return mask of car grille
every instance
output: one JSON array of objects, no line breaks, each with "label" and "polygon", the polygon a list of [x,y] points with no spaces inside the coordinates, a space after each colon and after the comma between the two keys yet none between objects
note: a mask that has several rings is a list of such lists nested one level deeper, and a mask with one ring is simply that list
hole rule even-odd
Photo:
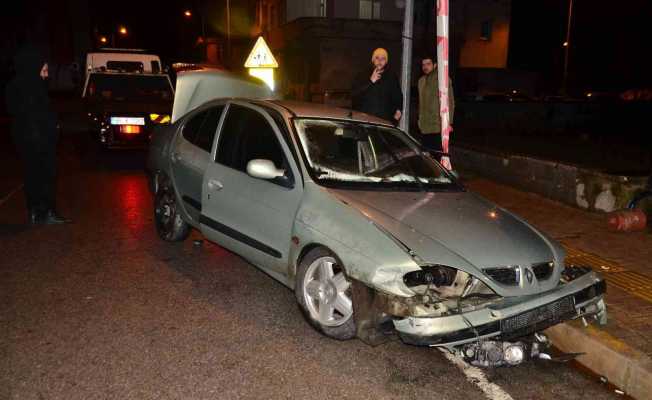
[{"label": "car grille", "polygon": [[505,285],[517,285],[519,281],[519,274],[520,272],[518,267],[510,266],[508,267],[501,267],[484,269],[484,272],[495,281]]},{"label": "car grille", "polygon": [[503,320],[501,322],[501,329],[503,338],[511,338],[523,336],[539,331],[571,318],[575,312],[573,297],[569,296],[554,302]]},{"label": "car grille", "polygon": [[543,263],[535,264],[531,267],[538,281],[539,280],[545,280],[549,278],[552,274],[554,266],[555,265],[551,262],[547,262],[549,263]]}]

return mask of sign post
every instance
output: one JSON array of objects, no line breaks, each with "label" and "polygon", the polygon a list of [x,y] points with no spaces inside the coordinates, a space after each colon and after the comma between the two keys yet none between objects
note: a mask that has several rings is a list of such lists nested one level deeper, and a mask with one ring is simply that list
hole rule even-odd
[{"label": "sign post", "polygon": [[244,65],[245,68],[248,68],[249,74],[262,80],[273,90],[275,85],[274,78],[274,70],[279,67],[275,58],[262,36],[261,35],[256,42]]},{"label": "sign post", "polygon": [[437,53],[439,94],[442,141],[442,148],[444,155],[441,159],[441,163],[447,170],[452,170],[452,166],[448,155],[449,151],[449,146],[450,134],[452,131],[451,122],[449,119],[449,97],[448,93],[449,83],[449,0],[437,0]]}]

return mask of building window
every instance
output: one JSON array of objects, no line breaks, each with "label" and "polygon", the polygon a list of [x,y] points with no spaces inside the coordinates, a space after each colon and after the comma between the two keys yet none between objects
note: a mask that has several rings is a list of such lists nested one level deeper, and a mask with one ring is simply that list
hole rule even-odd
[{"label": "building window", "polygon": [[484,20],[481,24],[480,40],[490,41],[491,40],[492,32],[492,20]]},{"label": "building window", "polygon": [[319,16],[322,17],[327,17],[327,0],[320,0],[320,5]]},{"label": "building window", "polygon": [[359,0],[359,19],[380,19],[381,9],[381,4],[380,0]]}]

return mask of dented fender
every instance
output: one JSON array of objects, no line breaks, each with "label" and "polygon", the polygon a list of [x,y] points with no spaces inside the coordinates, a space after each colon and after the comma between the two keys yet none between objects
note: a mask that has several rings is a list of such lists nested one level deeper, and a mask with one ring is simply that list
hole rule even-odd
[{"label": "dented fender", "polygon": [[289,275],[294,276],[303,249],[316,245],[327,247],[339,257],[349,278],[360,281],[379,291],[405,297],[413,296],[414,292],[405,286],[402,280],[403,274],[419,269],[419,264],[401,247],[355,209],[336,199],[325,189],[311,182],[307,182],[304,191],[304,199],[295,219],[294,234],[299,240],[299,246],[293,246],[292,257],[295,262]]}]

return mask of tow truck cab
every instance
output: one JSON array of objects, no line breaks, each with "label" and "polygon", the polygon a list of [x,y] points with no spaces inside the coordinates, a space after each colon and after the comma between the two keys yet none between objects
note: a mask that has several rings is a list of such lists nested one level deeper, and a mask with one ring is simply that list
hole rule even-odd
[{"label": "tow truck cab", "polygon": [[161,71],[161,64],[158,56],[135,51],[112,51],[89,53],[87,57],[86,77],[83,89],[82,96],[92,135],[104,149],[130,149],[147,147],[152,131],[157,125],[169,123],[171,114],[174,91],[169,76]]}]

